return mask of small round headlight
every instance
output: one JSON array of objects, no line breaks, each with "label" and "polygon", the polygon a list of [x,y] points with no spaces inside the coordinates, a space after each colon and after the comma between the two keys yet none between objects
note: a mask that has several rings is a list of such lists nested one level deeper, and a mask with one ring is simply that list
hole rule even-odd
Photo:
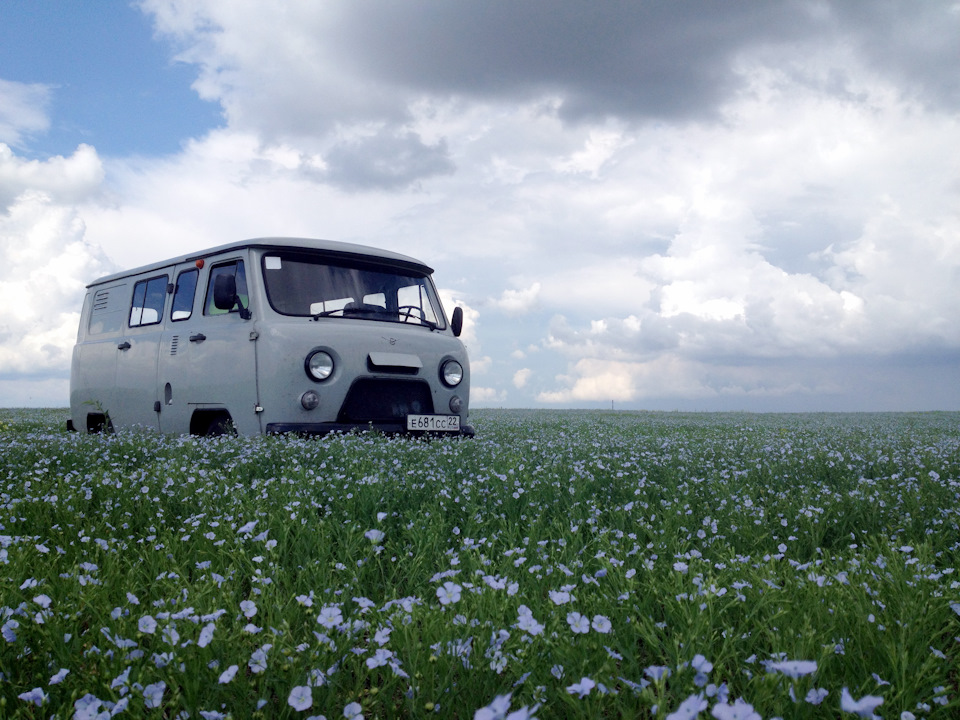
[{"label": "small round headlight", "polygon": [[334,367],[334,361],[330,354],[322,350],[318,350],[310,354],[306,359],[305,366],[308,376],[317,381],[322,381],[328,378],[332,374]]},{"label": "small round headlight", "polygon": [[300,402],[303,408],[308,411],[316,409],[320,403],[320,396],[314,391],[310,390],[303,393],[300,397]]},{"label": "small round headlight", "polygon": [[441,379],[447,386],[452,387],[459,385],[463,378],[463,369],[460,363],[452,358],[444,362],[441,368]]},{"label": "small round headlight", "polygon": [[449,407],[452,413],[458,414],[462,411],[463,407],[463,401],[459,396],[455,395],[449,400]]}]

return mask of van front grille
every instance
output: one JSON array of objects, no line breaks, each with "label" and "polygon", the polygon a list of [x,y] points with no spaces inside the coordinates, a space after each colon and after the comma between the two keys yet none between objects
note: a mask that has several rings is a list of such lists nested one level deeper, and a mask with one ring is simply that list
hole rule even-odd
[{"label": "van front grille", "polygon": [[407,414],[429,414],[434,412],[430,387],[425,381],[403,380],[388,378],[367,378],[356,381],[350,389],[338,415],[338,422],[345,423],[385,422],[403,420]]}]

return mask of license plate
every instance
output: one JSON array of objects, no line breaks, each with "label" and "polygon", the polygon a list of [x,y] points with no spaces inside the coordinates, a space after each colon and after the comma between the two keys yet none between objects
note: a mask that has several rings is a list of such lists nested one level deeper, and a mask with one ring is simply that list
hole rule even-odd
[{"label": "license plate", "polygon": [[460,432],[460,415],[407,415],[407,430],[414,431]]}]

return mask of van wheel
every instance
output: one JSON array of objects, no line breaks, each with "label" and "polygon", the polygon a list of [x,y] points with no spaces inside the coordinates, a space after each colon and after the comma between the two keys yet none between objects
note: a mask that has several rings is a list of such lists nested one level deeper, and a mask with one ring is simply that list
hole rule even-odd
[{"label": "van wheel", "polygon": [[106,432],[109,433],[114,433],[114,428],[109,416],[103,413],[90,413],[87,415],[86,426],[87,432],[91,434],[97,434]]},{"label": "van wheel", "polygon": [[229,413],[223,409],[215,411],[197,411],[191,419],[190,434],[210,437],[237,434],[236,428]]}]

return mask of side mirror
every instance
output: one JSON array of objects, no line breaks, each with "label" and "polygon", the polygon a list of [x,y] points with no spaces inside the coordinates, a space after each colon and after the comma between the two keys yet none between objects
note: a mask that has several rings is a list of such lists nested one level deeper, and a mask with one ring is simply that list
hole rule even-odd
[{"label": "side mirror", "polygon": [[214,304],[217,309],[231,311],[235,306],[238,300],[236,290],[236,280],[234,275],[222,274],[215,277],[214,290]]},{"label": "side mirror", "polygon": [[462,331],[463,319],[463,311],[461,307],[457,305],[453,310],[451,321],[451,328],[455,336],[459,337]]}]

